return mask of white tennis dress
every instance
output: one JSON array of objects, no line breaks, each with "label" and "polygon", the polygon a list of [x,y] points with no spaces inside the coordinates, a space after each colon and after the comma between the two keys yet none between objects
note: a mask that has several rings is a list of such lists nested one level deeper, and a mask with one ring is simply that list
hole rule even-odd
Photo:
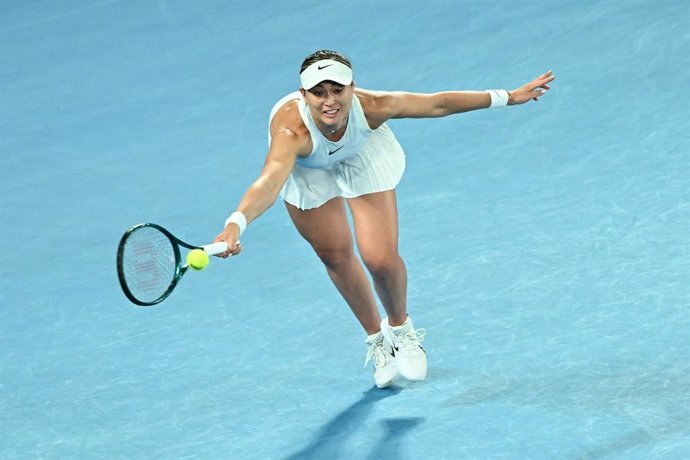
[{"label": "white tennis dress", "polygon": [[[281,196],[287,202],[303,210],[316,208],[335,197],[353,198],[362,195],[394,189],[399,183],[405,168],[405,158],[403,150],[389,127],[385,124],[374,130],[369,127],[358,97],[354,94],[345,135],[337,142],[328,140],[318,129],[300,92],[293,92],[277,102],[270,113],[271,120],[278,109],[290,100],[297,100],[300,114],[310,133],[313,145],[312,152],[306,157],[298,157],[297,163],[282,189]],[[269,131],[269,145],[271,140]]]}]

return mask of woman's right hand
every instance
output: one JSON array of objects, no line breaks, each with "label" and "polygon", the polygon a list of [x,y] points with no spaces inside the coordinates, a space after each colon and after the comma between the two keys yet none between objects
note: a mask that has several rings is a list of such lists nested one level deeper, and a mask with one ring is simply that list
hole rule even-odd
[{"label": "woman's right hand", "polygon": [[221,242],[225,242],[228,246],[228,251],[216,255],[217,257],[226,258],[232,256],[237,255],[241,252],[242,248],[239,238],[239,227],[233,223],[229,223],[224,230],[214,239],[214,243]]}]

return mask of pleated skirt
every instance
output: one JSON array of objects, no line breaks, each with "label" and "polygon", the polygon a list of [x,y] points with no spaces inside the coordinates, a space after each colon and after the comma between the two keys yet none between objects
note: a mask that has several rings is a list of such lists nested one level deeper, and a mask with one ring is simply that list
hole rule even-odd
[{"label": "pleated skirt", "polygon": [[364,195],[393,189],[399,184],[405,169],[405,154],[390,128],[384,124],[371,134],[359,153],[336,164],[322,169],[314,169],[296,165],[283,187],[281,194],[283,200],[303,210],[316,208],[336,197],[352,198]]}]

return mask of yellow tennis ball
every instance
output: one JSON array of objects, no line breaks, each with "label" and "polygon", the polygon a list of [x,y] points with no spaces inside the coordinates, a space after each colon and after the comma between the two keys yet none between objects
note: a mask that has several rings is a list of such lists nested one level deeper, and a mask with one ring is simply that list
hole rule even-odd
[{"label": "yellow tennis ball", "polygon": [[207,266],[209,262],[209,258],[206,252],[201,249],[193,249],[187,254],[186,261],[189,267],[195,270],[203,270]]}]

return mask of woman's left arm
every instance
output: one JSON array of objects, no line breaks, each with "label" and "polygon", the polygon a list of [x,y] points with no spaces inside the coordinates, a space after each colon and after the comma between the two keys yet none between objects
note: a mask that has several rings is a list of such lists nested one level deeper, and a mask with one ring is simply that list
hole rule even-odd
[{"label": "woman's left arm", "polygon": [[[431,94],[401,92],[373,93],[373,100],[366,111],[368,116],[383,122],[388,119],[395,118],[428,118],[441,117],[491,107],[492,103],[492,98],[488,91],[445,91]],[[549,83],[555,79],[551,70],[514,90],[503,93],[506,98],[507,105],[515,105],[522,104],[530,100],[537,100],[550,89]]]}]

